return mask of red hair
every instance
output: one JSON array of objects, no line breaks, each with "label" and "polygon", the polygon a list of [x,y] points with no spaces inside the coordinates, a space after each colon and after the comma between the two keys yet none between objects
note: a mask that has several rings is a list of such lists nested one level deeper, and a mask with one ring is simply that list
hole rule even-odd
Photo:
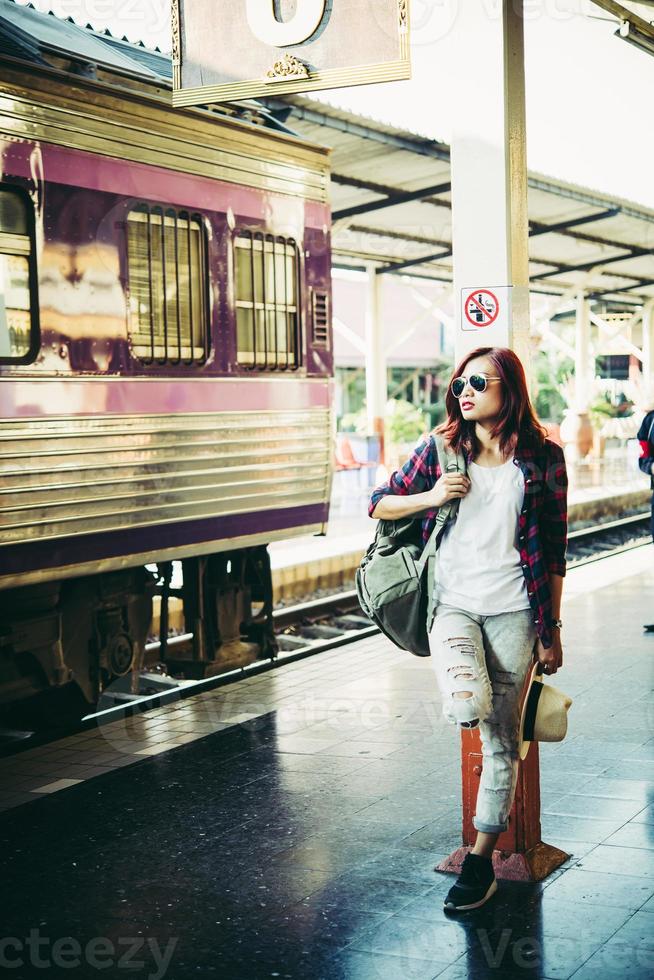
[{"label": "red hair", "polygon": [[[539,421],[530,400],[524,369],[518,357],[511,349],[496,347],[481,347],[469,352],[457,366],[451,379],[462,375],[468,363],[477,357],[486,357],[491,361],[496,375],[501,379],[503,402],[496,424],[491,432],[493,438],[499,437],[500,449],[503,453],[510,449],[529,448],[537,451],[542,448],[547,432]],[[434,430],[442,435],[456,452],[466,448],[475,457],[481,448],[475,434],[475,422],[463,419],[459,402],[453,395],[450,382],[446,396],[447,420]]]}]

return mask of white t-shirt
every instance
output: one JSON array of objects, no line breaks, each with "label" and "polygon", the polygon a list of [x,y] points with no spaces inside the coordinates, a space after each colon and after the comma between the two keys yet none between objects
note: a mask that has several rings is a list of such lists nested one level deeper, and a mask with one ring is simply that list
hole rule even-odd
[{"label": "white t-shirt", "polygon": [[529,608],[529,602],[517,544],[519,516],[524,503],[524,475],[511,457],[505,464],[490,468],[470,463],[468,470],[471,486],[467,494],[460,500],[457,518],[446,527],[436,558],[436,597],[438,601],[478,615],[492,615]]}]

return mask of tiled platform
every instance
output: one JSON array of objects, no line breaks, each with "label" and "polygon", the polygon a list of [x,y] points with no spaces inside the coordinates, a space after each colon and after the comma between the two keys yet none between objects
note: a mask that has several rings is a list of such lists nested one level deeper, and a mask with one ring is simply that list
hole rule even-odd
[{"label": "tiled platform", "polygon": [[[565,667],[554,680],[575,698],[565,743],[540,746],[543,838],[573,855],[546,881],[533,885],[501,883],[498,893],[483,909],[453,919],[442,912],[442,897],[453,880],[432,868],[460,842],[460,771],[457,735],[443,721],[429,661],[416,660],[377,637],[151,713],[1,764],[1,779],[21,795],[0,816],[4,957],[21,965],[7,976],[44,976],[36,955],[56,977],[125,976],[122,956],[142,965],[129,974],[146,977],[292,978],[372,980],[423,978],[547,977],[556,980],[640,980],[654,973],[654,741],[651,686],[654,673],[654,636],[642,634],[642,622],[654,620],[654,553],[649,546],[569,573],[565,609]],[[50,785],[60,780],[81,780],[65,789]]]}]

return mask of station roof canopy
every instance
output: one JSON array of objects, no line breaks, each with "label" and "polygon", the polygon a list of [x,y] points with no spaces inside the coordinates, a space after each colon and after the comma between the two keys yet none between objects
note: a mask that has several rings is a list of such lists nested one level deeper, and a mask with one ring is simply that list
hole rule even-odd
[{"label": "station roof canopy", "polygon": [[[411,275],[443,282],[452,282],[452,239],[450,150],[447,144],[340,109],[321,101],[298,95],[210,107],[211,111],[234,115],[261,124],[274,126],[332,148],[332,177],[333,247],[335,264],[355,269],[374,262],[379,273]],[[528,176],[531,290],[545,295],[562,296],[584,289],[590,298],[601,299],[609,310],[633,311],[654,296],[654,211],[629,201],[531,172]],[[169,55],[92,28],[6,0],[0,0],[0,54],[40,64],[62,63],[78,73],[98,71],[133,78],[133,82],[171,89],[172,69]],[[654,0],[630,6],[654,8]],[[603,0],[598,6],[619,6],[612,0]]]},{"label": "station roof canopy", "polygon": [[[264,100],[268,108],[289,129],[313,141],[332,146],[332,207],[334,224],[333,245],[336,265],[360,269],[365,261],[376,263],[380,274],[406,274],[444,281],[452,281],[452,231],[450,149],[447,144],[389,126],[316,100],[298,96]],[[530,172],[528,179],[531,290],[557,296],[582,287],[590,297],[604,300],[609,306],[632,310],[654,295],[654,211],[624,199]]]}]

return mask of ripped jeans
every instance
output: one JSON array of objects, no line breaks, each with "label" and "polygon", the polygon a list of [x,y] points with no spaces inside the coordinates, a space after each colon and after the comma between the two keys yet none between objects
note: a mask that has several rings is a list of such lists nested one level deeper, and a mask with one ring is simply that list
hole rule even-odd
[{"label": "ripped jeans", "polygon": [[473,825],[477,830],[492,833],[504,831],[514,799],[518,773],[518,743],[520,700],[527,673],[530,667],[537,634],[530,608],[486,617],[439,603],[429,638],[432,659],[443,701],[443,714],[447,720],[462,727],[476,727],[478,721],[482,746],[483,764]]}]

